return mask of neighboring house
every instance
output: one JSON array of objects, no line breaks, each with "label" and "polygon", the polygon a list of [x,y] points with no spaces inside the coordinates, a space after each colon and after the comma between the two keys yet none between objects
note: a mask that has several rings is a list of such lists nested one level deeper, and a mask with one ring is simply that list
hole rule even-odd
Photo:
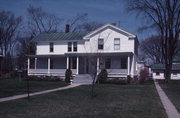
[{"label": "neighboring house", "polygon": [[[155,64],[151,66],[153,79],[165,79],[164,76],[165,68],[165,64]],[[179,57],[175,57],[173,60],[172,69],[171,75],[171,79],[178,80],[176,79],[180,79],[180,58]]]},{"label": "neighboring house", "polygon": [[136,66],[138,50],[137,51],[138,45],[138,40],[136,36],[111,24],[107,24],[91,32],[69,32],[68,25],[66,27],[66,32],[60,33],[43,33],[35,37],[32,41],[36,43],[36,55],[28,55],[28,75],[36,75],[59,76],[64,76],[66,68],[70,68],[74,75],[81,74],[85,74],[94,72],[98,72],[102,69],[107,69],[109,76],[120,77],[125,77],[128,75],[135,76],[137,71]]}]

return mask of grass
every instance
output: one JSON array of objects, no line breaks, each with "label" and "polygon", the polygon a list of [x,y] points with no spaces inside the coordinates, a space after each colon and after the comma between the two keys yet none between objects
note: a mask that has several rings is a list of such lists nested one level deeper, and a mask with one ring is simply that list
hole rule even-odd
[{"label": "grass", "polygon": [[32,97],[28,103],[28,99],[22,99],[6,102],[0,103],[0,116],[4,118],[20,118],[18,117],[27,118],[34,118],[32,117],[39,118],[167,118],[165,111],[161,103],[157,93],[153,84],[141,85],[113,85],[106,84],[102,85],[96,85],[95,89],[97,96],[92,99],[90,95],[91,85],[85,85],[70,89],[51,93]]},{"label": "grass", "polygon": [[[23,93],[27,93],[27,81],[19,81],[18,78],[14,79],[10,78],[12,79],[0,79],[0,98],[5,97],[16,95],[23,94]],[[55,88],[64,86],[69,85],[64,82],[56,82],[40,81],[29,81],[30,91],[30,92],[34,92],[43,90]]]},{"label": "grass", "polygon": [[169,98],[173,103],[179,112],[180,112],[180,80],[172,80],[167,84],[162,81],[159,81],[161,87],[165,92]]}]

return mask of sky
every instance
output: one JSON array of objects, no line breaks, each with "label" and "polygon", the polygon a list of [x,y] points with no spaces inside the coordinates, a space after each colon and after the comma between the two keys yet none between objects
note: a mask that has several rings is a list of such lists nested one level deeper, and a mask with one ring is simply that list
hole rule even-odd
[{"label": "sky", "polygon": [[30,5],[36,7],[42,7],[43,10],[49,13],[52,13],[65,20],[73,18],[77,13],[88,13],[88,20],[90,21],[94,21],[105,24],[108,23],[117,23],[117,25],[121,28],[134,34],[137,35],[139,40],[141,40],[148,37],[152,35],[152,32],[147,31],[145,32],[138,32],[138,28],[139,28],[144,25],[143,19],[137,18],[135,14],[133,13],[128,13],[126,9],[127,7],[127,0],[0,0],[0,11],[4,10],[6,11],[10,11],[14,12],[17,16],[21,16],[25,19],[27,18],[27,14],[26,10]]}]

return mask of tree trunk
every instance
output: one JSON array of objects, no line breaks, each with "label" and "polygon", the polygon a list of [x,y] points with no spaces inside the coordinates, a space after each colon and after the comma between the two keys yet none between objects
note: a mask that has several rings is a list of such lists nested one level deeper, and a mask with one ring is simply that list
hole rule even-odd
[{"label": "tree trunk", "polygon": [[172,67],[172,63],[168,64],[165,64],[165,69],[166,69],[164,74],[165,78],[165,82],[168,83],[169,83],[169,82],[171,79],[171,73]]}]

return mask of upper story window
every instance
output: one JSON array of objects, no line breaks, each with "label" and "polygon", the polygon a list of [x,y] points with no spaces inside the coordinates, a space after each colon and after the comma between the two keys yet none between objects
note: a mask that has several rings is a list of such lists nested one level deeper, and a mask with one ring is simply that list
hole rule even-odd
[{"label": "upper story window", "polygon": [[72,42],[68,42],[68,52],[71,52],[72,50]]},{"label": "upper story window", "polygon": [[121,69],[127,69],[127,58],[121,58]]},{"label": "upper story window", "polygon": [[77,52],[77,42],[68,42],[68,52],[73,52],[71,51]]},{"label": "upper story window", "polygon": [[77,52],[77,42],[73,42],[73,51],[76,52]]},{"label": "upper story window", "polygon": [[120,48],[120,38],[115,38],[114,41],[114,50],[119,50]]},{"label": "upper story window", "polygon": [[98,39],[98,49],[104,49],[104,39]]},{"label": "upper story window", "polygon": [[54,43],[50,43],[49,48],[50,46],[50,52],[53,52],[54,50]]}]

